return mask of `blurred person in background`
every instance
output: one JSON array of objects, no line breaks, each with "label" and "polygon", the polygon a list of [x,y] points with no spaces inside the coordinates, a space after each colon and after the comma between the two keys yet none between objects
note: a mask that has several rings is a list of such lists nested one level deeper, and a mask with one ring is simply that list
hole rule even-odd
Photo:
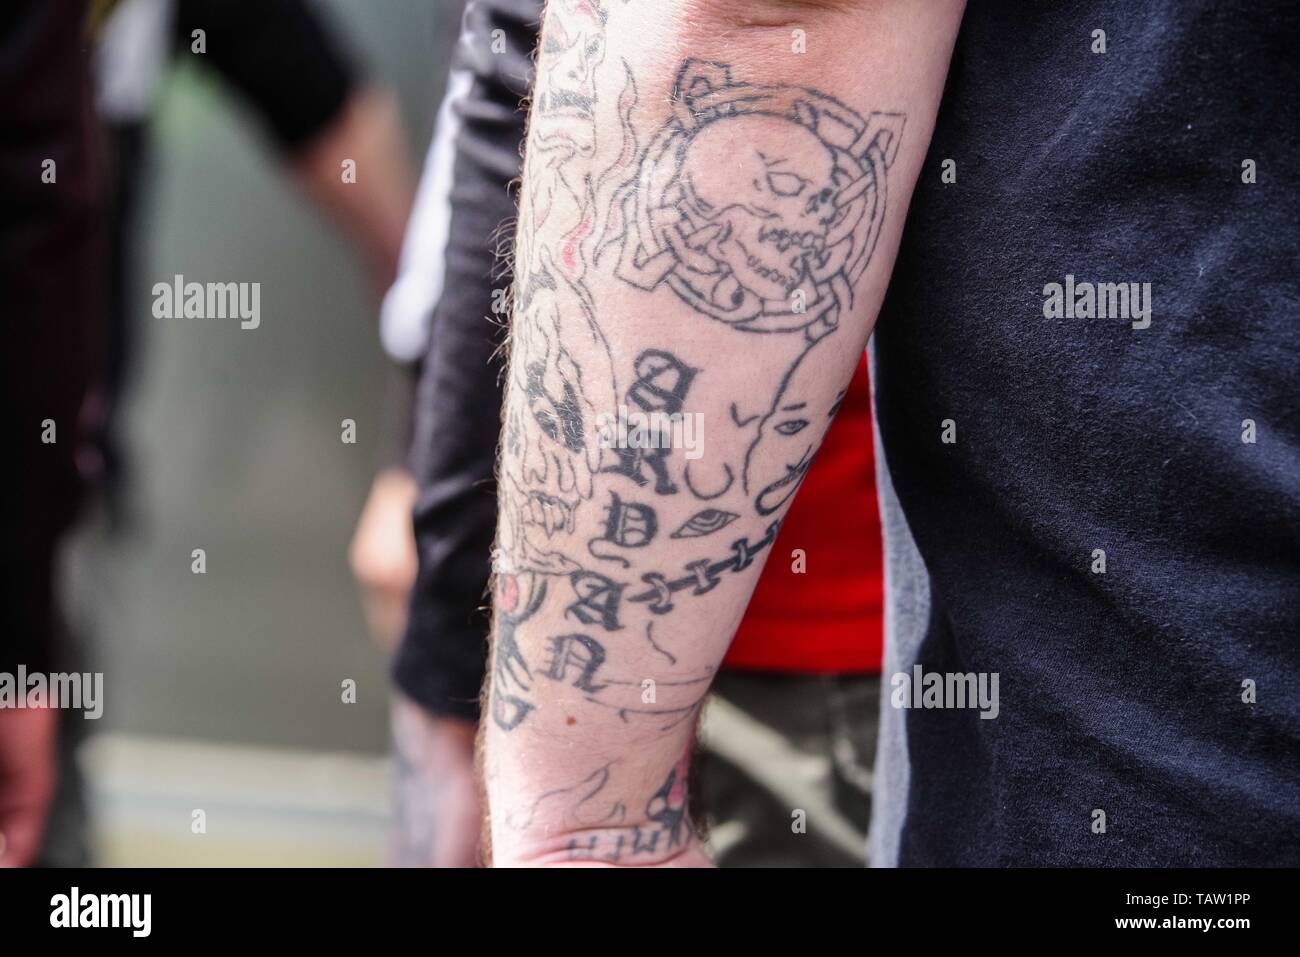
[{"label": "blurred person in background", "polygon": [[[98,62],[99,110],[104,122],[110,160],[113,285],[105,377],[98,395],[97,446],[111,518],[118,517],[123,462],[115,418],[137,345],[128,309],[130,262],[142,179],[148,167],[148,126],[162,75],[174,57],[190,56],[211,67],[255,112],[296,183],[352,237],[369,270],[377,297],[390,284],[396,272],[414,181],[392,96],[365,77],[313,4],[300,0],[124,0],[97,5],[104,22]],[[391,376],[384,459],[361,517],[350,554],[354,571],[363,585],[366,610],[373,633],[389,649],[400,634],[408,592],[414,577],[414,544],[407,526],[415,489],[405,463],[415,362],[403,363]],[[355,161],[357,176],[342,176],[343,161]]]},{"label": "blurred person in background", "polygon": [[[12,485],[0,499],[0,672],[13,677],[20,669],[45,674],[69,669],[64,624],[56,598],[55,567],[60,544],[76,517],[83,487],[79,421],[96,368],[103,322],[104,252],[100,179],[95,146],[84,1],[80,0],[11,0],[0,7],[0,124],[6,132],[0,144],[0,281],[7,318],[6,343],[0,354],[4,447],[17,457],[8,470]],[[26,866],[37,860],[50,802],[56,786],[59,713],[49,707],[0,707],[0,866]]]},{"label": "blurred person in background", "polygon": [[[395,663],[394,731],[398,757],[398,814],[393,859],[406,866],[468,866],[477,863],[480,810],[473,764],[489,622],[484,610],[496,516],[495,462],[501,419],[501,312],[512,277],[500,253],[510,247],[509,225],[516,211],[508,186],[518,178],[526,112],[541,0],[477,0],[468,6],[455,66],[407,235],[402,272],[385,301],[383,320],[389,348],[429,346],[421,370],[412,461],[420,489],[414,515],[420,567],[407,626]],[[797,562],[771,561],[714,686],[715,696],[706,716],[701,793],[716,859],[725,866],[850,866],[864,863],[879,701],[882,622],[881,534],[875,505],[869,385],[863,361],[805,483],[810,490],[790,511],[774,548],[778,556],[800,548],[817,570],[810,576]],[[570,36],[575,76],[602,51],[579,36]],[[795,808],[808,812],[807,833],[791,826]]]},{"label": "blurred person in background", "polygon": [[[83,481],[103,488],[111,525],[121,519],[119,494],[125,472],[115,417],[138,346],[129,304],[140,185],[148,165],[148,123],[162,77],[174,54],[200,57],[255,110],[296,182],[343,226],[369,267],[376,293],[387,287],[395,272],[414,182],[391,96],[365,81],[311,4],[301,0],[130,0],[94,3],[62,1],[7,6],[1,60],[15,135],[4,151],[5,202],[3,264],[14,314],[31,316],[15,349],[6,351],[5,396],[17,412],[6,417],[22,456],[18,475],[25,488],[5,506],[5,634],[16,637],[3,662],[48,672],[54,663],[75,669],[80,655],[64,633],[54,596],[57,544],[72,522]],[[0,862],[84,865],[89,859],[81,784],[73,754],[82,732],[79,714],[61,722],[47,710],[0,711],[0,842]],[[415,560],[408,516],[414,492],[404,461],[409,429],[411,367],[393,374],[386,459],[358,524],[351,556],[375,636],[390,647],[400,630]],[[91,126],[90,49],[97,36],[99,132]],[[60,431],[58,444],[34,445],[26,426],[51,419]],[[41,159],[58,158],[58,183],[41,184]],[[106,161],[102,202],[97,174],[100,144]],[[356,176],[343,176],[344,160],[355,162]]]}]

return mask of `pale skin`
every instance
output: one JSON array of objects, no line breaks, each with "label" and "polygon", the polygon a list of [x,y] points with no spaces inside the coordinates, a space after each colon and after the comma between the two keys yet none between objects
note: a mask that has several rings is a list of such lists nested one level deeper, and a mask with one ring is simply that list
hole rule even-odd
[{"label": "pale skin", "polygon": [[[395,276],[406,224],[414,192],[414,174],[410,165],[395,102],[389,93],[375,89],[361,89],[351,96],[335,121],[293,158],[292,167],[300,186],[351,235],[370,268],[376,290],[382,294]],[[343,160],[355,162],[356,178],[346,181],[341,174]]]},{"label": "pale skin", "polygon": [[493,660],[482,735],[492,859],[496,865],[708,866],[688,817],[689,758],[698,710],[768,558],[772,540],[847,386],[880,307],[910,198],[925,155],[963,5],[950,2],[639,0],[551,0],[544,20],[520,203],[514,310],[502,447]]},{"label": "pale skin", "polygon": [[0,710],[0,868],[31,866],[40,850],[42,833],[57,779],[56,749],[58,730],[58,713],[49,707]]}]

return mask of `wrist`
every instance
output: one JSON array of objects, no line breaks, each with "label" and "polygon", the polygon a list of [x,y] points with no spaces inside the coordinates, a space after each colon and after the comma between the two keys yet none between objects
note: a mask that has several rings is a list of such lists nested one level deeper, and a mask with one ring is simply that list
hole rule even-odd
[{"label": "wrist", "polygon": [[696,834],[685,823],[678,832],[652,821],[635,824],[529,836],[510,835],[499,840],[494,836],[492,863],[495,867],[673,867],[711,866]]}]

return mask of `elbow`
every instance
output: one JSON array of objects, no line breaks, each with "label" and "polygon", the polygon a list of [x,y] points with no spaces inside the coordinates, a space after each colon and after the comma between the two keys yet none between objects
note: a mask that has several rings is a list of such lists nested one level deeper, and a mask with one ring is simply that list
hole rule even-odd
[{"label": "elbow", "polygon": [[685,0],[682,16],[685,21],[716,25],[723,24],[733,27],[794,28],[807,23],[811,20],[829,15],[854,14],[874,4],[878,5],[881,0]]},{"label": "elbow", "polygon": [[681,0],[678,18],[679,52],[684,56],[699,56],[702,51],[725,52],[732,63],[751,61],[754,65],[780,63],[791,53],[804,53],[810,43],[827,45],[848,32],[871,31],[879,21],[881,10],[897,0]]}]

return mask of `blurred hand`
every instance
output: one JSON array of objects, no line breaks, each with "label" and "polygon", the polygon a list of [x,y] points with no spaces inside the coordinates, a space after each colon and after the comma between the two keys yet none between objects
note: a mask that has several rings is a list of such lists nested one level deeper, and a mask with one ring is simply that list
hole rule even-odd
[{"label": "blurred hand", "polygon": [[481,809],[474,767],[475,723],[468,721],[434,716],[399,693],[393,694],[392,723],[397,763],[396,816],[392,864],[404,867],[474,867],[480,862]]},{"label": "blurred hand", "polygon": [[45,823],[57,776],[56,744],[59,714],[50,708],[4,709],[0,710],[0,867],[22,867],[31,865],[40,849]]},{"label": "blurred hand", "polygon": [[[354,238],[358,248],[370,265],[377,296],[382,297],[395,277],[415,185],[396,101],[390,93],[374,89],[363,89],[353,94],[335,120],[295,158],[294,167],[298,180],[323,208],[333,213]],[[340,174],[341,161],[354,160],[357,169],[366,172],[346,182]]]},{"label": "blurred hand", "polygon": [[415,480],[403,469],[389,469],[379,473],[375,479],[350,545],[349,558],[353,573],[362,587],[365,610],[372,635],[379,644],[390,651],[395,648],[405,627],[409,596],[416,577],[417,563],[412,517],[417,492]]}]

